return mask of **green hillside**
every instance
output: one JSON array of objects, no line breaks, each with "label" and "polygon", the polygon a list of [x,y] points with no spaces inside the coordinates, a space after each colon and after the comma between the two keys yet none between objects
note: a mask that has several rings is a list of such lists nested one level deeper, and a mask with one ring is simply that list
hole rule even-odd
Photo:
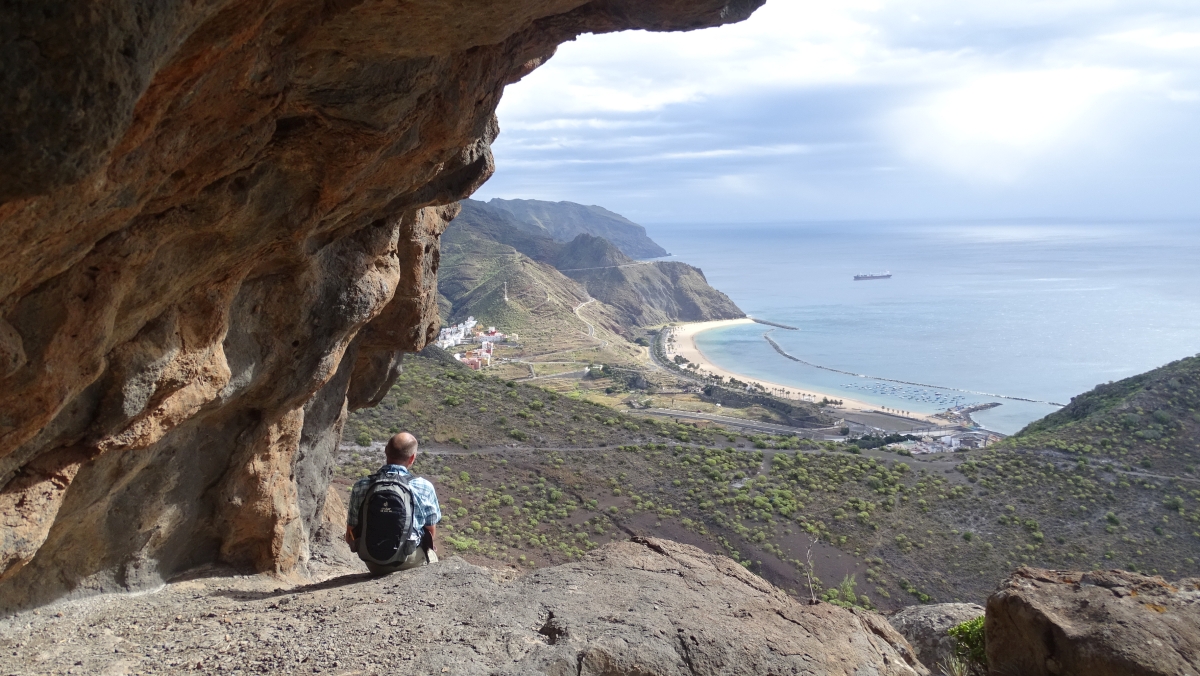
[{"label": "green hillside", "polygon": [[[982,601],[1013,568],[1023,565],[1071,569],[1126,568],[1177,578],[1200,575],[1200,483],[1194,473],[1110,462],[1102,454],[1004,446],[933,456],[903,457],[882,450],[767,436],[748,437],[644,418],[525,384],[513,383],[442,360],[410,356],[392,392],[376,408],[354,412],[347,423],[338,473],[344,485],[381,461],[378,453],[352,445],[359,438],[380,441],[395,430],[413,430],[433,455],[424,455],[417,471],[433,479],[448,510],[447,543],[461,553],[515,565],[545,565],[571,559],[605,541],[637,532],[683,540],[735,558],[753,571],[807,599],[806,551],[815,536],[814,565],[826,599],[847,577],[854,582],[853,601],[887,609],[924,601]],[[1090,393],[1077,398],[1082,419],[1038,422],[1039,434],[1063,434],[1098,415],[1155,403],[1155,410],[1188,411],[1191,399],[1170,397],[1169,392],[1191,393],[1194,359],[1143,376],[1111,402],[1089,408]],[[848,603],[847,584],[834,598]]]},{"label": "green hillside", "polygon": [[590,295],[617,309],[632,326],[652,326],[674,321],[703,321],[739,318],[746,316],[725,294],[712,287],[699,269],[681,262],[658,262],[614,267],[596,267],[568,270],[566,274],[583,284]]},{"label": "green hillside", "polygon": [[439,274],[439,290],[449,310],[445,315],[455,321],[472,314],[486,323],[509,327],[532,326],[526,316],[509,316],[513,309],[497,306],[495,291],[508,281],[512,300],[514,285],[522,291],[520,306],[529,309],[536,303],[537,289],[543,289],[541,298],[560,310],[575,307],[592,297],[600,302],[598,321],[611,330],[631,339],[630,328],[660,325],[672,321],[701,321],[745,316],[727,296],[711,287],[698,269],[679,262],[636,263],[606,239],[583,233],[564,243],[535,233],[528,224],[517,223],[511,214],[479,202],[465,201],[462,213],[451,223],[442,237],[442,262]]},{"label": "green hillside", "polygon": [[633,260],[624,254],[614,245],[605,239],[586,234],[580,234],[562,247],[553,261],[556,268],[567,273],[583,269],[615,267],[636,264]]},{"label": "green hillside", "polygon": [[563,242],[570,241],[582,233],[607,239],[627,255],[634,258],[652,258],[665,256],[669,253],[648,237],[643,227],[616,213],[595,205],[583,205],[570,202],[554,202],[521,199],[507,200],[497,198],[485,203],[491,208],[508,212],[521,221],[541,229],[548,237]]},{"label": "green hillside", "polygon": [[1049,449],[1128,468],[1136,467],[1164,474],[1195,473],[1200,456],[1200,357],[1190,357],[1169,364],[1149,372],[1119,381],[1100,385],[1088,392],[1074,397],[1066,407],[1028,426],[1004,444],[1010,448]]}]

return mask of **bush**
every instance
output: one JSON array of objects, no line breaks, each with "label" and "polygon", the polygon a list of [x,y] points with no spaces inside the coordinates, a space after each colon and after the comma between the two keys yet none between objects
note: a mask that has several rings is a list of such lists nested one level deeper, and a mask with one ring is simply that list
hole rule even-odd
[{"label": "bush", "polygon": [[986,639],[984,631],[984,616],[965,622],[949,629],[948,633],[956,640],[956,653],[962,658],[974,664],[986,667],[987,663],[986,652]]},{"label": "bush", "polygon": [[369,432],[365,431],[361,431],[355,438],[355,442],[358,446],[369,447],[372,442],[372,438]]}]

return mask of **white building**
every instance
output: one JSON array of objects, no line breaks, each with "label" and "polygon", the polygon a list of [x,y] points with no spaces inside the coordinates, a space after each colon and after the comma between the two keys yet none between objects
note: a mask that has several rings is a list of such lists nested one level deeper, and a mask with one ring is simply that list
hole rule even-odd
[{"label": "white building", "polygon": [[471,330],[476,326],[477,322],[473,316],[469,316],[465,322],[451,326],[446,327],[440,330],[438,338],[435,343],[439,348],[446,349],[456,346],[465,342],[471,334]]}]

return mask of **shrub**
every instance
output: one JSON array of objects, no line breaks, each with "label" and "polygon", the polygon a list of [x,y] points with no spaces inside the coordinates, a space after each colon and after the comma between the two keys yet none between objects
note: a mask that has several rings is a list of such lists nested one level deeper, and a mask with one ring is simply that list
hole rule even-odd
[{"label": "shrub", "polygon": [[370,446],[372,442],[372,438],[370,434],[366,431],[361,431],[355,438],[355,443],[359,446],[365,447]]},{"label": "shrub", "polygon": [[956,652],[962,658],[980,666],[986,666],[987,662],[986,653],[986,639],[984,631],[984,616],[965,622],[949,629],[948,633],[956,640]]}]

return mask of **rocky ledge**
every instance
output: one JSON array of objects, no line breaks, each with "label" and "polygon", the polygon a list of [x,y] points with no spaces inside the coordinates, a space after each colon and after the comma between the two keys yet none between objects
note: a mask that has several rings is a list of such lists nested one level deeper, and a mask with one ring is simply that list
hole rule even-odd
[{"label": "rocky ledge", "polygon": [[664,540],[642,539],[605,546],[578,562],[535,571],[519,577],[473,565],[459,558],[377,579],[363,574],[342,575],[311,586],[275,590],[270,578],[201,577],[171,584],[155,594],[88,599],[25,612],[0,624],[0,671],[25,673],[186,673],[193,672],[495,675],[631,676],[735,674],[915,675],[929,672],[914,659],[910,646],[880,615],[825,604],[803,605],[727,558],[707,555],[697,548]]}]

